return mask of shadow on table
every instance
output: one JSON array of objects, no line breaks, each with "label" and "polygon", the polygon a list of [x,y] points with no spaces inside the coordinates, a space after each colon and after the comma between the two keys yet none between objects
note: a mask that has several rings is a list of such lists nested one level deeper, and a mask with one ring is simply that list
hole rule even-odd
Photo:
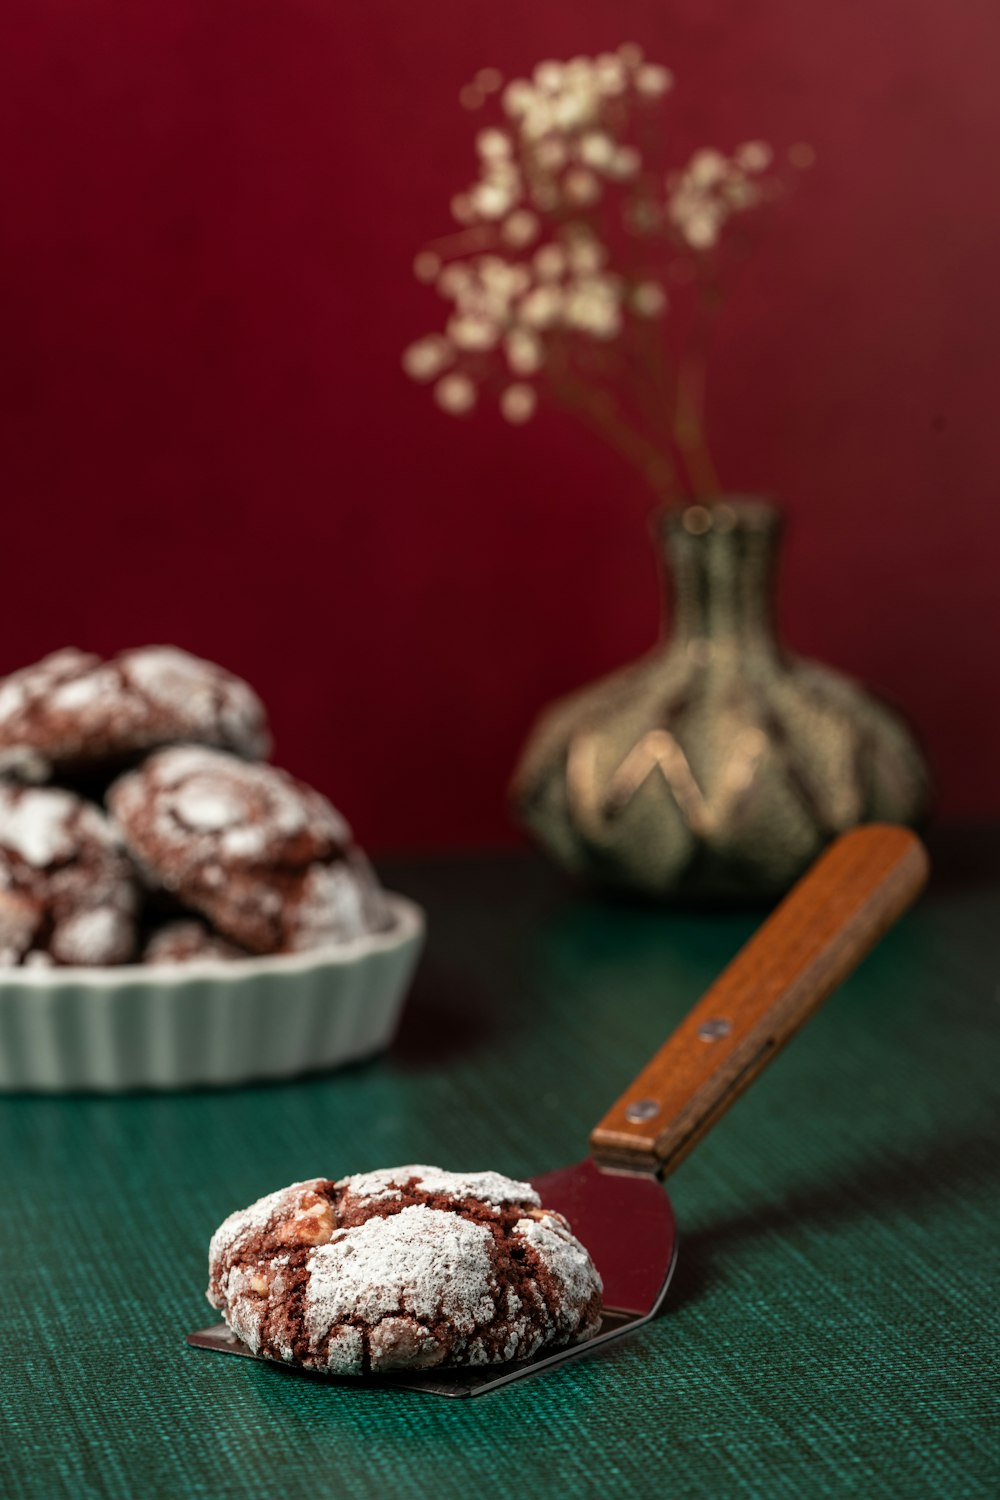
[{"label": "shadow on table", "polygon": [[686,1234],[681,1221],[680,1256],[664,1313],[696,1300],[713,1281],[716,1267],[733,1247],[800,1227],[833,1231],[850,1221],[887,1213],[916,1215],[939,1198],[945,1188],[952,1199],[1000,1182],[1000,1152],[996,1151],[1000,1118],[993,1117],[945,1142],[933,1141],[924,1149],[864,1163],[851,1175],[787,1193],[781,1203],[722,1219],[715,1225]]},{"label": "shadow on table", "polygon": [[429,957],[420,967],[389,1056],[392,1063],[409,1070],[441,1066],[489,1045],[498,1031],[498,1009],[485,989],[480,987],[467,970],[453,972]]},{"label": "shadow on table", "polygon": [[1000,828],[993,826],[946,826],[929,830],[926,839],[932,866],[931,890],[954,893],[987,888],[1000,885]]}]

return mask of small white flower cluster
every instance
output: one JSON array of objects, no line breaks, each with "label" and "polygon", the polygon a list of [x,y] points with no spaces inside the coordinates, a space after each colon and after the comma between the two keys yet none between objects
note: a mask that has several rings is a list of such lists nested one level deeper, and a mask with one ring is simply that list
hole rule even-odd
[{"label": "small white flower cluster", "polygon": [[438,291],[455,305],[442,334],[431,334],[408,347],[402,359],[406,373],[419,382],[437,381],[433,392],[440,407],[454,414],[464,414],[476,404],[477,389],[470,357],[501,351],[505,373],[515,381],[501,391],[500,410],[513,423],[528,420],[537,405],[534,389],[522,382],[543,370],[548,354],[546,339],[558,334],[584,336],[602,342],[618,337],[627,310],[645,318],[658,316],[666,307],[666,295],[657,281],[642,281],[632,286],[607,269],[608,251],[592,232],[579,225],[570,225],[526,258],[512,261],[489,253],[444,265],[435,276]]},{"label": "small white flower cluster", "polygon": [[671,87],[672,77],[666,68],[644,61],[640,48],[628,43],[614,53],[539,63],[531,79],[513,78],[502,91],[501,104],[510,126],[482,129],[475,140],[481,166],[477,183],[452,200],[452,214],[463,226],[485,222],[500,223],[502,240],[515,247],[531,243],[539,231],[537,213],[590,207],[602,198],[605,183],[634,180],[643,165],[639,151],[618,139],[620,119],[633,104],[660,99]]},{"label": "small white flower cluster", "polygon": [[498,389],[500,410],[510,422],[525,422],[537,407],[536,383],[546,382],[565,399],[566,375],[577,358],[586,382],[602,378],[594,347],[629,340],[637,322],[661,317],[668,305],[661,276],[680,259],[704,261],[729,218],[762,200],[772,153],[762,142],[749,142],[729,157],[715,150],[698,150],[683,171],[665,177],[662,166],[645,160],[630,138],[635,117],[663,99],[674,83],[669,70],[645,59],[639,46],[625,43],[613,53],[540,63],[530,77],[505,82],[496,69],[482,69],[459,96],[466,109],[479,109],[494,95],[502,116],[477,134],[478,179],[450,205],[461,230],[415,257],[414,272],[451,304],[444,331],[420,339],[404,352],[403,367],[411,379],[432,384],[437,404],[454,415],[471,411],[484,388]]},{"label": "small white flower cluster", "polygon": [[687,245],[696,251],[705,251],[716,245],[722,229],[731,216],[755,206],[762,200],[762,189],[755,177],[766,171],[772,160],[771,150],[764,142],[754,141],[739,147],[731,158],[709,148],[697,150],[684,170],[668,178],[667,212],[669,220]]}]

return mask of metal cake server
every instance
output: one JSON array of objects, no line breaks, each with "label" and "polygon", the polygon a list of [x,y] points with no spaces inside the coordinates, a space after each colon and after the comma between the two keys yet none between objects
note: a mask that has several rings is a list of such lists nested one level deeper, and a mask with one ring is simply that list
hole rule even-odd
[{"label": "metal cake server", "polygon": [[[596,1349],[653,1319],[664,1301],[677,1258],[677,1233],[671,1205],[661,1183],[916,898],[926,881],[929,865],[922,843],[910,830],[872,823],[837,838],[768,918],[592,1132],[590,1156],[579,1163],[532,1179],[544,1205],[562,1213],[590,1252],[603,1279],[605,1304],[601,1331],[590,1341],[503,1366],[443,1369],[364,1380],[315,1375],[311,1378],[349,1385],[397,1387],[456,1397],[478,1395]],[[258,1358],[222,1324],[190,1334],[187,1342],[199,1348]]]}]

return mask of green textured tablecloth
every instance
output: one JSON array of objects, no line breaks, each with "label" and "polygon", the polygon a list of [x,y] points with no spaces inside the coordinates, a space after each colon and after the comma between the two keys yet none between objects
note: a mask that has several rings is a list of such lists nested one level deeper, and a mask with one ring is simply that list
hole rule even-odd
[{"label": "green textured tablecloth", "polygon": [[665,1316],[602,1353],[472,1401],[324,1384],[276,1368],[187,1349],[183,1334],[212,1318],[203,1297],[207,1238],[227,1212],[292,1179],[416,1161],[529,1174],[582,1156],[590,1126],[749,933],[756,919],[607,908],[574,895],[534,860],[511,856],[400,863],[386,873],[427,907],[432,941],[399,1039],[388,1058],[304,1083],[184,1096],[0,1100],[0,1274],[4,1451],[0,1493],[5,1496],[469,1496],[995,1496],[1000,1490],[996,1439],[996,1285],[1000,1162],[996,1138],[1000,877],[985,870],[938,885],[679,1170],[670,1187],[682,1230],[681,1259]]}]

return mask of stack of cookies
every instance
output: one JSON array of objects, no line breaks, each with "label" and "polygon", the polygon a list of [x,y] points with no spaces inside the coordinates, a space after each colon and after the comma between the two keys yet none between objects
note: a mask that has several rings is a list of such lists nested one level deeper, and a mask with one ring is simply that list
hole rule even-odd
[{"label": "stack of cookies", "polygon": [[347,942],[387,926],[386,907],[377,881],[344,820],[322,795],[264,760],[271,746],[264,709],[251,687],[227,671],[170,646],[126,651],[110,660],[69,648],[0,680],[0,966],[163,964],[294,952]]}]

